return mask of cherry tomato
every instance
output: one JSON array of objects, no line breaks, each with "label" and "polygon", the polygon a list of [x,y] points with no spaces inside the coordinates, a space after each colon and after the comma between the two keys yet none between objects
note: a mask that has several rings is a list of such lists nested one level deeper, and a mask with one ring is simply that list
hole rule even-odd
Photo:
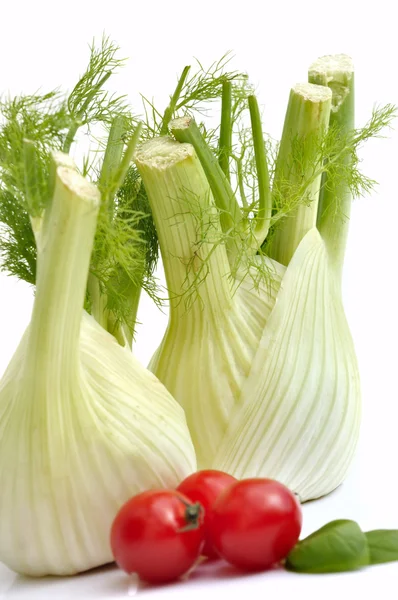
[{"label": "cherry tomato", "polygon": [[212,559],[218,557],[218,555],[207,538],[207,516],[213,504],[223,490],[237,481],[235,477],[221,471],[213,470],[201,470],[187,477],[187,478],[176,488],[193,502],[199,502],[204,509],[205,513],[204,521],[205,531],[205,543],[202,554]]},{"label": "cherry tomato", "polygon": [[232,564],[244,570],[254,571],[266,569],[285,558],[298,541],[302,524],[302,514],[300,506],[293,493],[279,482],[269,479],[245,479],[234,484],[221,493],[213,505],[208,518],[207,532],[211,543],[220,556]]},{"label": "cherry tomato", "polygon": [[160,583],[177,579],[191,568],[200,555],[204,544],[203,510],[199,503],[194,504],[182,494],[174,490],[153,490],[141,493],[132,498],[121,508],[114,521],[111,532],[111,548],[116,562],[126,573],[137,573],[141,579],[154,583]]}]

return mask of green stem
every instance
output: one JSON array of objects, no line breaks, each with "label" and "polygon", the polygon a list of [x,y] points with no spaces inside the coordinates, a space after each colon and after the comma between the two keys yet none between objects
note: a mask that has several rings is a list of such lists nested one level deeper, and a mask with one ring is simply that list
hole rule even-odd
[{"label": "green stem", "polygon": [[145,271],[144,264],[142,268],[136,267],[135,272],[135,277],[136,283],[129,282],[129,290],[126,296],[126,303],[129,307],[128,323],[115,322],[113,313],[109,310],[108,317],[108,331],[116,338],[120,345],[127,346],[132,350],[134,332],[137,321],[137,316],[142,290],[142,285]]},{"label": "green stem", "polygon": [[145,272],[145,265],[143,261],[142,264],[135,267],[134,278],[134,282],[128,280],[128,289],[123,288],[123,292],[125,303],[130,309],[125,321],[122,322],[120,319],[116,319],[114,312],[110,310],[105,311],[107,322],[103,326],[116,338],[120,345],[124,346],[128,345],[132,349],[132,344],[134,331],[137,320],[137,315],[142,288],[143,280]]},{"label": "green stem", "polygon": [[114,208],[113,203],[116,175],[119,169],[122,160],[124,144],[124,135],[126,131],[126,121],[123,116],[119,115],[114,118],[112,123],[107,143],[99,180],[99,188],[102,194],[102,202],[107,208],[109,212],[110,218],[112,218]]},{"label": "green stem", "polygon": [[74,117],[73,122],[68,131],[65,138],[64,144],[62,149],[64,153],[69,153],[72,144],[74,140],[76,134],[82,123],[83,118],[92,100],[95,96],[112,74],[112,72],[107,72],[96,85],[92,88],[91,92],[87,97],[81,108],[78,112],[76,116]]},{"label": "green stem", "polygon": [[140,138],[142,130],[142,121],[137,126],[132,135],[127,145],[127,147],[124,153],[121,161],[115,175],[112,192],[112,199],[114,196],[122,185],[124,181],[131,163],[133,159],[133,156]]},{"label": "green stem", "polygon": [[319,167],[321,142],[329,123],[332,93],[329,89],[322,86],[306,83],[296,85],[291,91],[276,163],[272,194],[275,212],[281,215],[274,234],[269,252],[271,257],[284,265],[288,265],[299,244],[308,231],[316,225],[321,177],[321,173],[314,177]]},{"label": "green stem", "polygon": [[219,144],[219,164],[227,180],[230,181],[230,157],[232,153],[232,131],[233,127],[232,120],[232,84],[230,80],[223,82],[222,89],[222,95],[221,118]]},{"label": "green stem", "polygon": [[[330,126],[335,128],[341,134],[342,144],[341,152],[346,155],[344,159],[349,165],[350,153],[345,151],[343,146],[346,135],[353,131],[355,126],[354,72],[352,61],[347,55],[335,55],[320,58],[312,64],[309,70],[309,81],[321,85],[328,86],[332,92],[332,107],[330,117]],[[347,182],[342,182],[337,186],[328,186],[328,180],[326,172],[323,177],[317,220],[317,226],[328,247],[332,259],[341,275],[348,233],[352,200],[352,196]],[[337,157],[339,152],[332,159]]]},{"label": "green stem", "polygon": [[160,135],[167,135],[170,121],[173,119],[174,115],[177,105],[179,99],[184,85],[191,67],[186,65],[179,79],[175,90],[170,100],[170,102],[164,113],[160,130]]},{"label": "green stem", "polygon": [[[112,335],[113,335],[119,344],[119,345],[124,346],[128,345],[131,350],[132,342],[132,337],[130,331],[125,324],[120,322],[115,319],[114,313],[110,311],[108,313],[108,319],[106,327],[107,331]],[[126,335],[126,332],[129,332],[129,336]]]},{"label": "green stem", "polygon": [[[136,284],[132,290],[131,297],[131,312],[132,320],[135,324],[136,323],[139,304],[142,291],[142,285],[140,284]],[[142,281],[142,280],[144,276],[144,270],[143,268],[142,273],[140,280]]]},{"label": "green stem", "polygon": [[90,272],[88,277],[87,284],[87,289],[90,296],[91,304],[91,314],[95,319],[103,328],[107,330],[106,296],[101,292],[100,284],[99,280],[96,275]]},{"label": "green stem", "polygon": [[170,319],[182,318],[189,307],[200,311],[205,307],[212,311],[222,312],[232,299],[229,281],[230,268],[224,244],[218,243],[222,235],[219,216],[211,195],[208,181],[194,149],[186,144],[180,144],[166,137],[160,137],[146,143],[137,151],[135,159],[146,189],[157,229],[167,284],[170,296]]},{"label": "green stem", "polygon": [[239,192],[243,207],[247,208],[249,205],[246,196],[244,185],[244,174],[243,165],[244,151],[242,150],[241,156],[235,158],[237,173],[238,184]]},{"label": "green stem", "polygon": [[[126,123],[124,117],[118,116],[113,121],[106,149],[100,177],[100,188],[102,192],[102,202],[108,207],[108,219],[113,219],[115,194],[123,183],[132,160],[142,129],[142,122],[137,126],[131,137],[123,154],[124,141],[123,137],[125,132]],[[116,319],[112,311],[107,308],[107,296],[101,289],[100,282],[94,274],[90,273],[88,281],[88,290],[90,295],[92,314],[99,324],[116,338],[121,345],[126,345],[125,330],[129,330],[131,326],[125,326]],[[134,300],[132,296],[131,312],[129,316],[129,322],[135,323],[137,308],[134,304]],[[133,336],[129,335],[127,339]]]},{"label": "green stem", "polygon": [[142,123],[138,124],[131,137],[123,154],[123,149],[125,144],[124,137],[126,130],[126,122],[124,116],[119,116],[114,119],[111,127],[101,171],[99,184],[103,197],[103,203],[107,204],[110,216],[113,216],[114,206],[114,199],[117,192],[124,182],[142,131]]},{"label": "green stem", "polygon": [[[113,192],[115,176],[119,168],[122,158],[124,143],[123,137],[126,127],[126,122],[124,117],[119,115],[115,117],[112,123],[108,139],[100,175],[99,183],[99,187],[102,197],[102,205],[106,207],[110,220],[112,219],[114,210],[113,201],[114,196]],[[91,304],[91,313],[98,323],[106,330],[108,330],[108,313],[106,308],[107,302],[106,296],[101,289],[100,282],[95,274],[90,273],[88,278],[87,287],[90,296]]]},{"label": "green stem", "polygon": [[25,198],[28,208],[30,221],[36,244],[38,251],[40,246],[40,233],[42,226],[42,206],[43,198],[40,197],[39,189],[37,151],[34,142],[24,138],[22,148],[24,168],[24,192]]},{"label": "green stem", "polygon": [[[142,269],[142,273],[140,275],[139,283],[133,286],[131,292],[130,301],[130,305],[131,309],[130,312],[131,322],[135,324],[137,323],[137,316],[142,290],[142,283],[144,276],[144,269]],[[131,349],[133,341],[133,332],[129,326],[125,326],[124,331],[127,342]]]},{"label": "green stem", "polygon": [[255,158],[258,186],[259,202],[254,233],[256,241],[257,249],[259,249],[267,236],[269,230],[272,211],[272,201],[269,174],[266,151],[264,142],[260,112],[256,96],[252,95],[248,98]]},{"label": "green stem", "polygon": [[100,196],[96,187],[85,180],[73,170],[61,166],[57,172],[55,191],[51,206],[45,245],[38,257],[36,289],[35,300],[29,332],[29,347],[27,360],[31,362],[33,372],[41,373],[49,369],[55,381],[63,381],[59,377],[69,369],[71,373],[77,373],[80,327],[85,296],[88,272],[100,201]]},{"label": "green stem", "polygon": [[39,165],[36,146],[34,142],[24,138],[23,143],[24,178],[25,180],[25,197],[29,212],[32,217],[40,217],[41,215],[43,199],[40,195],[39,169]]},{"label": "green stem", "polygon": [[206,143],[198,127],[192,118],[185,117],[176,119],[170,124],[170,129],[175,138],[180,142],[190,144],[194,147],[210,186],[216,204],[220,211],[220,221],[223,232],[231,235],[227,238],[226,245],[231,264],[236,250],[236,236],[240,234],[238,226],[242,219],[240,208],[230,184],[224,174],[216,158]]}]

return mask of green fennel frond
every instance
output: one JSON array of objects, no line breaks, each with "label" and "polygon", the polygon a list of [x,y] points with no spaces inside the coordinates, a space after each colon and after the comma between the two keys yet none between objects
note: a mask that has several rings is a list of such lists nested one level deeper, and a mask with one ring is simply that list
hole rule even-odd
[{"label": "green fennel frond", "polygon": [[0,230],[0,250],[2,258],[1,270],[33,284],[36,276],[36,248],[30,218],[40,217],[50,198],[49,179],[50,153],[61,148],[63,136],[69,122],[65,103],[59,91],[54,91],[41,95],[28,95],[15,98],[3,98],[0,103],[0,114],[1,118],[0,133],[0,222],[2,226]]},{"label": "green fennel frond", "polygon": [[374,107],[370,120],[362,127],[342,135],[334,127],[330,128],[323,141],[323,145],[320,150],[325,159],[323,170],[324,175],[323,184],[335,197],[335,203],[329,206],[329,210],[333,210],[335,218],[345,219],[345,215],[341,211],[341,199],[339,193],[339,187],[342,183],[346,185],[350,191],[353,198],[358,198],[371,192],[377,184],[375,180],[362,173],[360,168],[361,160],[359,153],[364,143],[370,139],[384,137],[383,132],[391,127],[392,121],[398,116],[398,108],[388,103],[385,107]]},{"label": "green fennel frond", "polygon": [[125,323],[133,329],[134,323],[129,322],[130,307],[128,304],[130,285],[140,285],[140,273],[144,266],[144,254],[138,224],[143,216],[134,211],[129,216],[126,212],[124,218],[114,218],[110,223],[105,210],[101,210],[98,221],[90,271],[99,280],[101,293],[106,299],[105,308],[113,313],[117,323]]},{"label": "green fennel frond", "polygon": [[111,312],[116,326],[124,324],[133,336],[137,317],[132,311],[132,305],[142,288],[159,307],[163,302],[160,289],[153,274],[158,260],[159,252],[157,235],[145,190],[135,167],[131,165],[121,185],[115,194],[112,218],[109,220],[109,212],[106,206],[102,204],[92,258],[91,272],[99,279],[102,293],[106,299],[106,309]]},{"label": "green fennel frond", "polygon": [[68,153],[77,132],[80,127],[92,125],[96,123],[110,124],[116,114],[122,114],[133,121],[125,95],[112,94],[104,88],[107,81],[121,67],[125,64],[126,60],[118,58],[119,47],[107,37],[103,36],[101,45],[97,48],[94,41],[90,48],[90,57],[88,66],[68,97],[67,104],[71,124],[64,141],[63,150]]},{"label": "green fennel frond", "polygon": [[273,207],[270,230],[264,243],[257,253],[253,253],[254,228],[258,205],[256,171],[251,132],[247,127],[240,128],[233,147],[232,162],[232,182],[235,178],[234,192],[241,201],[242,222],[223,233],[219,226],[222,210],[211,205],[208,209],[202,209],[192,196],[182,190],[179,202],[181,207],[180,218],[187,212],[197,221],[196,238],[192,244],[192,253],[189,260],[185,259],[187,271],[182,297],[187,309],[197,300],[201,301],[200,286],[209,274],[209,262],[212,252],[220,245],[225,245],[232,240],[235,244],[234,259],[231,264],[231,285],[248,278],[255,289],[261,286],[274,286],[275,272],[270,261],[260,259],[267,256],[276,230],[284,219],[293,215],[299,206],[311,202],[308,190],[315,179],[321,174],[328,175],[325,184],[335,191],[333,208],[338,218],[345,219],[340,210],[339,190],[343,183],[348,185],[354,197],[363,195],[372,189],[376,183],[361,172],[359,150],[368,139],[379,137],[384,129],[389,127],[397,112],[393,105],[374,109],[371,119],[365,125],[344,136],[333,126],[321,137],[308,135],[292,139],[291,154],[284,163],[288,177],[277,179],[277,143],[268,137],[264,138],[272,188]]},{"label": "green fennel frond", "polygon": [[14,196],[6,190],[0,189],[0,255],[2,258],[1,270],[30,284],[34,285],[36,278],[36,268],[37,252],[35,240],[28,213],[20,207]]},{"label": "green fennel frond", "polygon": [[146,271],[148,275],[152,275],[156,267],[159,256],[159,248],[157,234],[146,191],[137,169],[134,165],[130,165],[128,172],[122,185],[117,192],[117,214],[121,219],[131,210],[136,211],[142,215],[142,219],[137,223],[137,230],[140,232],[142,241],[145,245],[145,261]]},{"label": "green fennel frond", "polygon": [[206,127],[202,120],[208,114],[213,102],[221,98],[223,83],[229,80],[232,84],[235,110],[252,91],[246,74],[235,70],[226,70],[233,57],[229,51],[217,61],[213,62],[208,68],[204,67],[200,61],[196,60],[196,68],[191,75],[191,66],[185,67],[178,80],[176,89],[170,97],[170,102],[164,111],[157,107],[154,102],[143,96],[144,112],[144,120],[147,140],[159,134],[164,135],[168,133],[168,125],[172,119],[189,113],[201,119],[200,125],[206,136],[207,141],[215,140],[215,134],[218,128]]},{"label": "green fennel frond", "polygon": [[[91,46],[89,65],[69,96],[57,90],[44,94],[27,95],[14,98],[3,98],[0,103],[0,188],[8,193],[1,195],[0,219],[3,224],[0,235],[3,269],[33,284],[35,275],[36,252],[30,217],[40,217],[46,207],[51,195],[48,187],[51,151],[69,148],[79,127],[101,120],[105,134],[113,116],[122,114],[129,128],[134,120],[122,97],[115,97],[104,91],[103,86],[110,75],[125,62],[117,58],[118,47],[105,36],[100,46]],[[84,157],[81,169],[82,173],[95,179],[97,166],[104,151],[104,145],[100,138],[88,135],[95,149]]]},{"label": "green fennel frond", "polygon": [[[11,99],[3,99],[0,105],[1,118],[0,135],[0,247],[3,270],[30,283],[35,284],[37,252],[31,219],[41,219],[52,194],[49,185],[51,154],[54,150],[68,150],[80,127],[86,127],[92,150],[82,158],[81,172],[100,185],[103,201],[112,204],[119,187],[123,187],[115,204],[111,219],[105,217],[105,205],[100,212],[92,257],[91,272],[99,282],[98,292],[104,296],[102,302],[112,314],[115,324],[124,323],[132,330],[134,317],[130,305],[132,286],[137,293],[143,286],[158,303],[157,288],[152,275],[158,252],[155,231],[150,217],[144,191],[134,195],[136,206],[131,206],[131,186],[119,168],[105,181],[100,181],[99,167],[107,146],[104,142],[104,135],[109,135],[113,121],[117,118],[124,122],[124,134],[119,143],[122,152],[128,145],[135,120],[122,97],[109,95],[102,87],[114,70],[124,63],[117,58],[117,47],[105,37],[100,47],[92,46],[89,65],[69,96],[58,91],[42,95],[24,96]],[[91,308],[93,304],[89,292],[86,299],[86,308]],[[103,131],[90,126],[99,121]]]},{"label": "green fennel frond", "polygon": [[[37,216],[44,208],[48,199],[47,180],[48,163],[51,151],[59,149],[62,143],[62,135],[68,125],[68,117],[62,97],[57,90],[44,95],[24,96],[11,99],[3,99],[0,103],[0,112],[2,120],[0,131],[0,159],[1,185],[11,193],[19,204],[33,216]],[[35,177],[32,172],[31,183],[35,185],[37,189],[32,189],[27,180],[26,165],[24,154],[27,139],[34,145],[34,152],[31,157],[34,161]],[[34,197],[36,202],[29,205],[29,199]]]},{"label": "green fennel frond", "polygon": [[[340,212],[341,200],[339,190],[346,186],[350,189],[353,199],[365,195],[371,191],[377,183],[360,171],[361,160],[359,152],[363,144],[370,139],[380,137],[383,130],[390,127],[393,120],[397,115],[397,108],[391,105],[375,108],[369,121],[362,127],[342,135],[338,128],[333,126],[320,138],[308,136],[300,138],[295,138],[292,142],[291,154],[288,163],[288,170],[294,172],[295,177],[282,179],[272,188],[273,200],[272,230],[263,249],[269,244],[278,222],[294,213],[298,206],[309,202],[308,190],[313,181],[320,175],[326,176],[322,181],[322,186],[326,186],[334,195],[334,201],[328,210],[333,210],[336,218],[346,219],[345,215]],[[304,172],[308,175],[303,178]]]},{"label": "green fennel frond", "polygon": [[[96,168],[96,182],[101,192],[102,202],[91,262],[91,273],[88,288],[91,303],[92,313],[98,321],[112,333],[123,330],[130,342],[133,336],[139,297],[141,289],[145,289],[157,304],[160,303],[153,274],[158,255],[157,238],[144,189],[141,186],[136,169],[130,163],[140,135],[141,128],[130,131],[128,122],[123,115],[116,115],[112,124],[104,151],[102,164]],[[121,343],[124,335],[114,335]]]},{"label": "green fennel frond", "polygon": [[197,70],[185,83],[175,109],[176,113],[182,109],[186,112],[194,112],[206,115],[209,109],[207,103],[220,98],[222,91],[222,84],[226,81],[230,81],[234,84],[234,88],[236,95],[244,95],[248,93],[248,79],[246,74],[235,71],[228,71],[227,68],[233,57],[230,51],[213,63],[207,68],[204,67],[199,60],[196,60]]}]

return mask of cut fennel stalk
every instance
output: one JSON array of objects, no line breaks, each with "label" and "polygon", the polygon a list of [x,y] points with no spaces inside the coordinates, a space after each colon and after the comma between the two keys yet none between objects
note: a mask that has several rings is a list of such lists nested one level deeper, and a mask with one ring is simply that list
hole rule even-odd
[{"label": "cut fennel stalk", "polygon": [[[252,235],[246,218],[236,215],[236,200],[226,177],[211,157],[191,118],[176,119],[169,128],[178,142],[164,137],[146,143],[136,153],[136,162],[148,194],[158,233],[170,299],[170,318],[165,336],[149,366],[184,408],[201,468],[221,468],[240,478],[256,476],[274,477],[289,486],[304,501],[327,494],[343,481],[356,449],[360,423],[360,386],[356,355],[341,300],[341,274],[347,226],[341,216],[351,199],[349,185],[342,177],[334,188],[330,179],[325,186],[325,171],[330,173],[334,163],[349,165],[349,156],[355,142],[345,135],[353,129],[352,65],[348,57],[323,57],[311,69],[311,78],[330,87],[302,83],[292,89],[272,187],[273,225],[262,251],[255,257],[241,250],[249,229],[249,248],[262,243],[256,234],[262,227],[256,227]],[[256,267],[268,276],[254,285]],[[348,82],[345,94],[337,100],[342,79]],[[326,152],[329,161],[325,164],[323,150],[333,145],[333,152]],[[266,215],[267,197],[264,193],[264,210],[259,209],[258,215]],[[222,218],[230,201],[229,219]],[[237,228],[230,230],[231,215]],[[322,179],[322,202],[318,204]],[[329,118],[333,127],[328,135]]]},{"label": "cut fennel stalk", "polygon": [[148,371],[83,309],[88,272],[100,201],[98,190],[70,168],[57,167],[54,197],[40,228],[36,293],[31,321],[0,383],[0,560],[15,571],[33,576],[73,574],[112,561],[109,537],[111,524],[120,506],[138,491],[160,486],[174,487],[196,467],[195,455],[183,411],[153,374]]}]

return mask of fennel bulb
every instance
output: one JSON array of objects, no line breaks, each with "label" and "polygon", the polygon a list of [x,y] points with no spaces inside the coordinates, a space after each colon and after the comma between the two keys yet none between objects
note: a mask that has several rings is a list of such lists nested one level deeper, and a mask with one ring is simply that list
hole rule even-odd
[{"label": "fennel bulb", "polygon": [[33,576],[73,574],[112,561],[109,534],[112,522],[120,506],[132,495],[146,489],[162,486],[173,487],[196,468],[195,455],[183,411],[153,374],[148,371],[83,309],[89,266],[101,197],[96,188],[71,168],[57,167],[55,191],[40,228],[35,302],[31,321],[0,383],[0,560],[15,571]]},{"label": "fennel bulb", "polygon": [[[245,174],[242,170],[246,139],[241,131],[242,149],[231,150],[230,138],[224,130],[239,111],[231,112],[231,87],[224,86],[219,150],[229,150],[227,165],[222,151],[217,161],[192,118],[179,118],[171,122],[170,130],[177,141],[164,137],[149,141],[136,151],[136,163],[145,185],[157,228],[170,300],[170,317],[165,335],[149,366],[185,409],[200,468],[220,468],[239,478],[261,476],[275,478],[287,485],[304,501],[327,494],[343,481],[354,454],[359,434],[361,406],[358,365],[341,298],[341,276],[352,193],[370,185],[356,168],[356,147],[383,127],[395,113],[391,105],[374,114],[366,128],[354,131],[353,68],[348,56],[320,58],[309,71],[312,83],[296,85],[291,91],[281,143],[271,179],[256,98],[250,95],[249,102],[257,180],[252,186],[259,198],[252,206],[245,199]],[[244,205],[241,209],[231,185],[228,165],[235,156],[237,185]]]}]

